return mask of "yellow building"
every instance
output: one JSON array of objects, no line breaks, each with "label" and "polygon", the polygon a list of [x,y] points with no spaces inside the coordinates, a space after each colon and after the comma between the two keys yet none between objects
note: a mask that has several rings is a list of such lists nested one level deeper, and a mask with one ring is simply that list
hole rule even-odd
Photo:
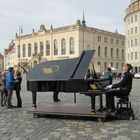
[{"label": "yellow building", "polygon": [[17,35],[16,33],[15,45],[15,49],[16,61],[14,61],[18,64],[19,63],[24,66],[25,65],[29,65],[27,66],[31,68],[33,67],[37,64],[41,62],[46,60],[50,60],[67,59],[77,57],[80,55],[83,50],[95,49],[97,51],[96,52],[93,59],[94,64],[97,71],[105,71],[105,70],[108,64],[115,68],[119,71],[123,65],[125,56],[124,51],[125,36],[117,33],[117,31],[115,31],[115,33],[103,30],[90,27],[87,27],[85,23],[85,22],[84,18],[83,21],[77,20],[76,24],[68,26],[56,28],[50,27],[50,29],[46,29],[44,25],[41,25],[39,31],[35,32],[34,29],[31,34],[23,35]]}]

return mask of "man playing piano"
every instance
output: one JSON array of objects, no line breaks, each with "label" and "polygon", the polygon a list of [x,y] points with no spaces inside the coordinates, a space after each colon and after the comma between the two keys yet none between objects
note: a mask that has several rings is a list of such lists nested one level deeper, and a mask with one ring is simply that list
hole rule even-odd
[{"label": "man playing piano", "polygon": [[129,64],[127,63],[125,64],[124,65],[122,69],[123,74],[122,76],[122,80],[118,83],[111,85],[107,86],[106,89],[107,90],[106,93],[106,106],[109,112],[110,111],[114,111],[115,107],[114,102],[114,96],[120,96],[118,97],[130,95],[129,94],[132,88],[132,73],[131,75],[130,71],[132,68],[133,67]]}]

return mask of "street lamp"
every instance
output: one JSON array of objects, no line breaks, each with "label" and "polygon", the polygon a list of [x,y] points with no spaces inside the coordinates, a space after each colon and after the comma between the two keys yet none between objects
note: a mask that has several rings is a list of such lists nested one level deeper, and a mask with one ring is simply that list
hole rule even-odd
[{"label": "street lamp", "polygon": [[18,62],[19,70],[20,68],[20,51],[21,53],[20,48],[21,48],[20,45],[20,36],[23,32],[23,28],[22,30],[23,26],[21,24],[19,27],[19,32],[18,39],[19,37],[18,50],[18,60],[19,58]]}]

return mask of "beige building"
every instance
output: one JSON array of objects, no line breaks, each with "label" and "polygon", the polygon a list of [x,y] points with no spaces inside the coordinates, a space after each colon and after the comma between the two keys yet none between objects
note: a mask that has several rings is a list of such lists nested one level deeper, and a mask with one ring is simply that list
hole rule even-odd
[{"label": "beige building", "polygon": [[0,52],[0,72],[4,70],[4,59],[2,54]]},{"label": "beige building", "polygon": [[126,15],[124,19],[125,19],[125,26],[126,42],[125,40],[126,44],[126,49],[125,47],[126,53],[126,59],[125,57],[126,62],[130,63],[131,65],[132,63],[133,68],[133,72],[140,72],[140,60],[139,62],[140,58],[140,0],[131,0],[131,4],[127,7],[126,11]]},{"label": "beige building", "polygon": [[79,19],[76,23],[76,24],[68,26],[56,28],[50,27],[50,29],[45,28],[45,26],[41,24],[39,31],[35,32],[34,29],[31,34],[24,35],[20,35],[16,34],[15,44],[16,66],[19,62],[23,67],[27,66],[31,68],[42,61],[49,60],[67,59],[71,58],[78,57],[83,50],[89,50],[94,49],[97,51],[96,52],[93,58],[93,62],[95,66],[96,71],[101,71],[101,72],[105,71],[106,67],[109,65],[115,68],[116,68],[119,72],[124,62],[125,55],[124,51],[125,41],[125,36],[117,33],[117,31],[113,32],[111,32],[103,30],[90,27],[87,27],[84,20],[81,23]]},{"label": "beige building", "polygon": [[4,54],[4,70],[6,70],[10,67],[15,67],[13,66],[17,65],[16,57],[15,50],[15,45],[13,41],[9,44],[9,45],[7,49],[5,49]]}]

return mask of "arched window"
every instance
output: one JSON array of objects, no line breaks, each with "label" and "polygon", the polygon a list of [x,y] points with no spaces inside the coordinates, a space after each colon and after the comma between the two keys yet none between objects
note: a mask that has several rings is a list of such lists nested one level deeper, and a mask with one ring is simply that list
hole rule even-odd
[{"label": "arched window", "polygon": [[50,44],[48,40],[46,43],[46,56],[49,56],[50,54]]},{"label": "arched window", "polygon": [[18,45],[18,58],[20,58],[20,45]]},{"label": "arched window", "polygon": [[58,55],[58,46],[56,38],[54,41],[54,55]]},{"label": "arched window", "polygon": [[107,47],[105,47],[104,54],[106,58],[107,56]]},{"label": "arched window", "polygon": [[102,47],[98,46],[98,57],[102,56],[101,55],[101,48]]},{"label": "arched window", "polygon": [[74,54],[74,39],[75,38],[71,37],[69,43],[70,47],[69,45],[70,49],[69,47],[70,51],[70,54]]},{"label": "arched window", "polygon": [[122,48],[122,60],[124,57],[124,50]]},{"label": "arched window", "polygon": [[28,57],[31,57],[31,44],[29,42],[28,47]]},{"label": "arched window", "polygon": [[44,52],[44,46],[43,42],[40,42],[40,55],[43,56]]},{"label": "arched window", "polygon": [[119,56],[119,51],[117,47],[116,52],[116,58],[120,57]]},{"label": "arched window", "polygon": [[33,66],[37,65],[37,61],[36,60],[33,62]]},{"label": "arched window", "polygon": [[104,71],[106,71],[107,66],[107,62],[104,62]]},{"label": "arched window", "polygon": [[26,57],[26,47],[24,43],[23,46],[23,57]]},{"label": "arched window", "polygon": [[38,53],[38,46],[36,42],[34,44],[34,55],[37,55]]},{"label": "arched window", "polygon": [[113,48],[111,48],[111,57],[113,57]]},{"label": "arched window", "polygon": [[66,42],[64,38],[61,40],[61,54],[64,55],[66,54]]}]

